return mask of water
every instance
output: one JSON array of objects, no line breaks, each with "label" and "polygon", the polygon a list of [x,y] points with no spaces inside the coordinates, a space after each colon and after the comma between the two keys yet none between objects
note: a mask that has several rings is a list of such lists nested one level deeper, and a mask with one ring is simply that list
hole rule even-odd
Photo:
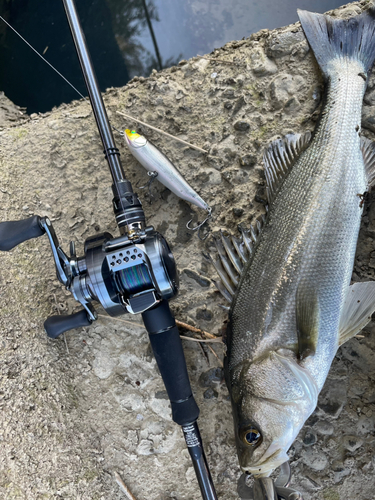
[{"label": "water", "polygon": [[[342,4],[342,0],[287,0],[276,2],[272,0],[183,0],[76,0],[77,8],[90,51],[101,90],[124,85],[131,78],[136,75],[148,76],[153,68],[167,67],[198,54],[206,54],[232,40],[247,37],[263,28],[274,29],[297,21],[297,8],[322,12],[338,7]],[[14,103],[27,108],[28,113],[47,111],[64,102],[69,102],[80,97],[13,33],[4,23],[0,20],[0,88]],[[62,1],[44,2],[37,0],[14,0],[7,2],[0,0],[0,14],[14,27],[83,94],[87,94],[63,7]],[[147,13],[150,20],[151,28],[147,21]]]}]

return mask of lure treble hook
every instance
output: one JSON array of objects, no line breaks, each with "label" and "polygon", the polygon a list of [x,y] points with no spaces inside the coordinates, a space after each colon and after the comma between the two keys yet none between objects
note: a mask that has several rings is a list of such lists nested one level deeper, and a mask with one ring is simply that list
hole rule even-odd
[{"label": "lure treble hook", "polygon": [[153,182],[156,178],[158,176],[158,172],[154,171],[148,171],[147,173],[150,178],[150,179],[145,185],[141,186],[135,186],[139,189],[145,189],[146,187],[148,188],[148,192],[150,199],[150,205],[151,203],[151,199],[154,197],[151,191],[151,186]]},{"label": "lure treble hook", "polygon": [[210,232],[209,232],[203,237],[201,237],[200,232],[203,225],[211,218],[212,218],[212,210],[209,206],[208,208],[208,214],[206,218],[200,223],[195,227],[190,227],[190,223],[191,223],[193,219],[189,220],[186,225],[186,228],[192,231],[198,231],[197,235],[200,240],[203,241],[209,236]]}]

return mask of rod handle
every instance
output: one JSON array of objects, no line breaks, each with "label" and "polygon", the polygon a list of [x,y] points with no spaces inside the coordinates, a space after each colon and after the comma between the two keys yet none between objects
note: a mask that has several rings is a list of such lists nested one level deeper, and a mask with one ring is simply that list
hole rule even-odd
[{"label": "rod handle", "polygon": [[27,240],[41,236],[44,234],[44,229],[39,225],[40,217],[35,215],[30,218],[16,221],[8,221],[0,223],[0,251],[8,251]]},{"label": "rod handle", "polygon": [[180,425],[184,425],[196,421],[199,415],[199,409],[194,399],[191,388],[187,370],[185,358],[179,333],[167,301],[165,299],[154,308],[147,311],[142,314],[145,325],[148,332],[153,352],[170,400],[173,420]]},{"label": "rod handle", "polygon": [[81,327],[88,326],[92,323],[92,320],[89,318],[86,310],[84,308],[78,312],[70,315],[58,315],[50,316],[44,323],[44,327],[48,337],[55,339],[61,334],[69,330]]}]

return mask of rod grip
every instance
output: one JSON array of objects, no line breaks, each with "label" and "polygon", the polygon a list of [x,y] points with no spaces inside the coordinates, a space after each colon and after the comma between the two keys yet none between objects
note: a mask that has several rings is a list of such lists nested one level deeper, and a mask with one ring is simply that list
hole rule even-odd
[{"label": "rod grip", "polygon": [[158,306],[143,313],[142,316],[148,333],[155,358],[157,363],[170,400],[173,420],[180,425],[185,425],[196,421],[199,415],[199,409],[194,399],[191,388],[187,370],[185,358],[179,333],[167,301],[162,301]]},{"label": "rod grip", "polygon": [[92,321],[89,318],[85,309],[83,309],[78,312],[70,315],[60,315],[50,316],[44,323],[44,327],[48,337],[55,339],[61,334],[66,331],[73,329],[90,325]]},{"label": "rod grip", "polygon": [[17,221],[8,221],[0,223],[0,251],[8,251],[15,247],[21,243],[30,239],[44,235],[44,229],[39,225],[40,217],[36,215],[29,218]]}]

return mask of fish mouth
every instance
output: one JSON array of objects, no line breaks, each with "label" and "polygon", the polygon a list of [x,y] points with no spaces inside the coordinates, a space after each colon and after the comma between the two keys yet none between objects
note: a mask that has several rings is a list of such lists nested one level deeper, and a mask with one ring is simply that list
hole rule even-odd
[{"label": "fish mouth", "polygon": [[289,460],[289,458],[285,451],[281,449],[277,449],[271,456],[266,452],[262,457],[258,463],[259,464],[249,467],[241,467],[242,471],[247,474],[251,474],[255,477],[267,477],[278,467]]}]

